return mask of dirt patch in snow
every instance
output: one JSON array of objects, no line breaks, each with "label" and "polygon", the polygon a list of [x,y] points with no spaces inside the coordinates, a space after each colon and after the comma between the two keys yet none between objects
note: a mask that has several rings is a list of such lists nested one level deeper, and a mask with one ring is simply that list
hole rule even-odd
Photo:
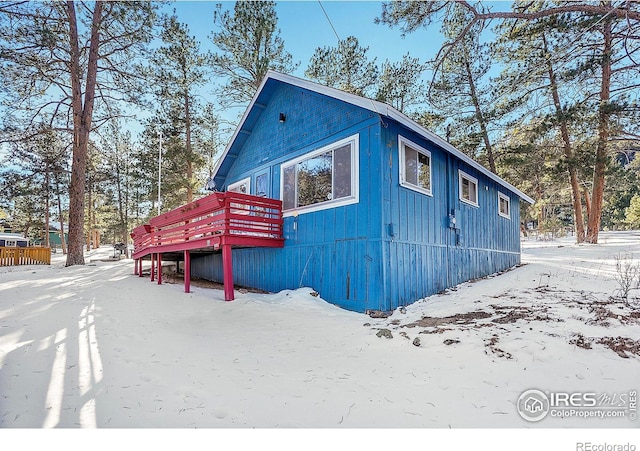
[{"label": "dirt patch in snow", "polygon": [[[608,300],[595,302],[588,306],[588,310],[594,317],[587,322],[591,324],[601,325],[606,327],[610,326],[611,321],[618,321],[622,324],[640,324],[640,310],[625,311],[625,305],[614,299],[610,299]],[[619,313],[613,313],[612,308],[616,308]]]},{"label": "dirt patch in snow", "polygon": [[569,344],[573,344],[583,349],[591,349],[592,347],[592,339],[590,339],[581,334],[577,334],[577,336],[569,341]]},{"label": "dirt patch in snow", "polygon": [[596,342],[602,344],[609,348],[618,354],[621,358],[627,358],[631,357],[626,353],[628,353],[635,355],[640,356],[640,340],[633,340],[629,338],[625,337],[603,337]]},{"label": "dirt patch in snow", "polygon": [[411,328],[416,327],[436,327],[449,324],[467,325],[473,323],[479,319],[485,319],[493,316],[489,313],[484,311],[477,311],[444,317],[430,317],[426,316],[418,320],[408,324],[403,325],[400,327],[407,327]]},{"label": "dirt patch in snow", "polygon": [[499,341],[499,337],[497,334],[493,334],[489,339],[485,339],[485,346],[486,348],[485,353],[491,353],[499,357],[508,359],[512,359],[512,354],[501,349],[497,345]]},{"label": "dirt patch in snow", "polygon": [[[567,291],[543,286],[528,290],[513,290],[490,298],[497,300],[475,311],[447,316],[423,316],[417,320],[403,320],[396,317],[388,320],[387,326],[391,329],[421,329],[418,334],[442,334],[447,332],[466,331],[474,330],[478,340],[483,340],[486,354],[508,359],[517,358],[512,348],[509,353],[497,345],[501,338],[512,333],[527,333],[527,329],[532,330],[533,323],[562,323],[571,320],[578,320],[592,326],[598,326],[610,332],[594,336],[585,336],[581,333],[562,333],[545,332],[548,336],[562,340],[581,349],[590,350],[604,346],[624,358],[640,355],[640,341],[621,336],[614,338],[608,335],[618,326],[640,325],[640,310],[618,298],[612,297],[600,299],[590,292],[571,290]],[[535,294],[535,302],[531,302],[531,291]],[[498,300],[508,301],[503,305]],[[489,335],[485,335],[481,330],[486,330]],[[410,337],[403,333],[406,339]]]},{"label": "dirt patch in snow", "polygon": [[519,320],[534,321],[563,321],[562,319],[556,318],[552,318],[547,312],[549,307],[543,306],[534,306],[530,307],[522,306],[503,306],[491,305],[497,314],[501,316],[492,320],[493,323],[501,324],[514,323]]}]

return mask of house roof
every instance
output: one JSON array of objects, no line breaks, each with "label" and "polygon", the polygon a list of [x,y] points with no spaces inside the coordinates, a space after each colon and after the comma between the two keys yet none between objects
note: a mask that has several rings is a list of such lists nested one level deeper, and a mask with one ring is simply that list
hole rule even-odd
[{"label": "house roof", "polygon": [[457,149],[448,142],[425,128],[388,104],[349,93],[297,77],[269,70],[266,75],[248,107],[216,166],[213,175],[217,186],[223,182],[234,161],[243,145],[249,136],[259,117],[279,83],[284,83],[298,87],[342,101],[367,110],[395,121],[453,155],[481,173],[485,175],[532,205],[534,200],[521,191]]},{"label": "house roof", "polygon": [[21,234],[17,233],[0,233],[0,239],[5,240],[14,240],[25,241],[29,241],[29,239],[28,238],[24,238]]}]

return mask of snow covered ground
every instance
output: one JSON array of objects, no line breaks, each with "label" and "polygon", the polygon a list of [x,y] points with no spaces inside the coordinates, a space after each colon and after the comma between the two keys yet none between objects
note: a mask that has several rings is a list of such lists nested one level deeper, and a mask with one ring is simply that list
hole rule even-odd
[{"label": "snow covered ground", "polygon": [[[85,267],[64,268],[62,256],[56,255],[51,266],[0,268],[0,428],[543,428],[617,428],[637,433],[640,422],[629,408],[629,396],[640,390],[640,290],[630,291],[631,306],[612,298],[619,286],[615,279],[615,256],[632,254],[640,263],[640,232],[602,232],[600,245],[574,245],[571,238],[552,241],[523,240],[523,266],[494,277],[467,283],[394,312],[390,317],[376,319],[331,306],[306,287],[274,294],[236,293],[236,301],[225,304],[222,291],[192,286],[192,293],[184,294],[182,284],[157,284],[132,275],[133,261],[106,262],[97,260],[113,254],[109,246],[87,253]],[[521,394],[532,388],[548,393],[595,393],[601,411],[623,411],[622,417],[551,417],[535,422],[524,420],[515,408]]]}]

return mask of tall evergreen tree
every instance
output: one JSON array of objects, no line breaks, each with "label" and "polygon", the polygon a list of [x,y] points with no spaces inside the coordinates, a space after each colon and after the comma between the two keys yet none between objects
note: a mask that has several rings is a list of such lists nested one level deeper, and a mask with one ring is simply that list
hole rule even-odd
[{"label": "tall evergreen tree", "polygon": [[407,53],[403,57],[401,61],[394,63],[389,62],[388,60],[383,63],[382,67],[376,88],[376,100],[389,104],[400,111],[406,114],[412,114],[411,108],[422,104],[426,101],[425,92],[425,87],[422,81],[422,75],[426,69],[426,65],[420,62],[418,58],[412,57]]},{"label": "tall evergreen tree", "polygon": [[43,113],[51,117],[51,126],[68,130],[73,138],[71,177],[69,193],[69,249],[66,266],[84,264],[82,245],[84,238],[85,191],[89,141],[91,132],[105,117],[94,117],[107,103],[113,107],[104,114],[109,117],[115,109],[114,104],[117,100],[132,99],[137,91],[130,85],[135,76],[130,64],[135,58],[132,52],[140,49],[151,37],[155,6],[150,2],[4,2],[0,3],[0,59],[5,87],[2,102],[12,110],[11,118],[29,123],[41,121]]},{"label": "tall evergreen tree", "polygon": [[164,139],[167,135],[164,125],[164,116],[155,115],[144,122],[142,132],[139,137],[140,148],[134,153],[131,171],[133,191],[132,196],[134,198],[135,210],[132,214],[136,219],[138,225],[157,213],[158,185],[158,173],[161,162],[159,156],[161,149],[161,132]]},{"label": "tall evergreen tree", "polygon": [[132,172],[134,150],[130,131],[122,132],[121,121],[114,120],[107,127],[107,133],[102,134],[101,146],[101,169],[109,183],[103,188],[108,202],[113,207],[113,214],[109,221],[112,234],[116,237],[118,242],[127,243],[129,239],[129,232],[133,227],[129,217],[132,198],[132,187],[133,183]]},{"label": "tall evergreen tree", "polygon": [[[496,139],[495,124],[505,112],[499,110],[503,105],[494,102],[492,95],[493,85],[489,79],[489,73],[492,63],[487,46],[481,43],[480,38],[483,29],[482,24],[476,24],[466,31],[463,38],[456,41],[455,46],[450,52],[440,51],[432,63],[433,78],[428,91],[430,104],[435,109],[450,118],[448,131],[450,141],[459,148],[472,157],[487,165],[492,171],[496,172],[496,159],[494,142]],[[448,43],[458,36],[469,20],[469,13],[465,8],[454,1],[443,6],[441,31]],[[396,25],[397,21],[390,24]]]},{"label": "tall evergreen tree", "polygon": [[194,37],[190,35],[188,25],[180,23],[175,15],[164,17],[161,35],[163,45],[153,53],[150,65],[145,72],[154,91],[155,100],[162,105],[164,110],[172,114],[176,127],[172,142],[180,148],[178,157],[183,164],[183,187],[186,192],[185,203],[192,202],[197,184],[196,173],[202,163],[202,149],[194,149],[193,129],[198,107],[197,92],[207,81],[206,67],[210,62],[206,54],[200,51],[199,44]]},{"label": "tall evergreen tree", "polygon": [[204,106],[203,111],[199,118],[198,125],[198,132],[196,138],[201,148],[206,150],[203,154],[206,163],[200,178],[207,181],[202,189],[210,191],[216,189],[213,185],[213,171],[223,151],[225,139],[224,138],[226,130],[224,128],[222,119],[216,112],[213,104],[209,103]]},{"label": "tall evergreen tree", "polygon": [[507,137],[500,143],[502,158],[499,165],[501,172],[510,179],[520,181],[519,185],[525,192],[530,193],[535,201],[534,205],[530,207],[525,206],[521,219],[526,222],[530,219],[534,220],[542,228],[548,220],[548,207],[562,197],[562,189],[557,187],[565,185],[558,183],[559,178],[557,167],[557,142],[554,137],[539,132],[545,128],[544,119],[540,118],[535,118],[525,124],[512,127]]},{"label": "tall evergreen tree", "polygon": [[[570,129],[580,109],[579,103],[570,104],[567,100],[578,82],[575,71],[566,70],[562,60],[562,51],[572,41],[567,37],[566,22],[555,16],[534,21],[521,21],[514,23],[502,23],[497,28],[501,34],[494,48],[497,54],[507,65],[502,75],[501,84],[503,88],[501,95],[509,97],[516,103],[526,107],[522,113],[525,118],[531,116],[530,105],[535,101],[537,111],[534,115],[544,118],[545,127],[537,127],[541,133],[548,133],[552,128],[556,130],[561,144],[563,164],[567,171],[571,188],[577,243],[585,240],[585,229],[582,200],[583,186],[579,176],[579,162],[574,144],[576,137]],[[531,8],[542,8],[544,3],[539,3]]]},{"label": "tall evergreen tree", "polygon": [[69,186],[65,183],[67,170],[68,150],[63,144],[58,133],[41,124],[34,129],[23,133],[29,136],[29,140],[19,140],[13,143],[7,156],[6,169],[0,171],[0,189],[5,195],[5,201],[12,198],[15,202],[14,208],[14,219],[17,223],[22,224],[25,233],[35,225],[42,225],[42,235],[36,238],[42,238],[47,246],[49,245],[49,236],[51,212],[58,193],[60,186]]},{"label": "tall evergreen tree", "polygon": [[[593,155],[593,178],[590,199],[587,203],[588,217],[585,241],[597,243],[602,213],[607,167],[610,157],[610,141],[612,130],[612,119],[619,119],[627,110],[625,104],[629,91],[638,89],[636,54],[640,49],[638,35],[640,24],[640,8],[637,3],[629,2],[614,6],[609,0],[595,4],[588,2],[570,2],[561,4],[532,2],[524,4],[515,4],[512,12],[492,11],[479,4],[471,4],[465,1],[454,3],[467,11],[467,19],[456,36],[451,36],[442,47],[440,53],[444,57],[453,54],[458,45],[474,27],[493,19],[526,21],[533,22],[548,18],[561,17],[572,22],[566,29],[574,38],[576,52],[569,52],[568,58],[575,71],[590,79],[586,80],[583,101],[596,111],[596,136]],[[410,32],[441,19],[453,7],[451,2],[421,2],[400,1],[384,4],[380,21],[392,25],[401,25],[402,32]]]},{"label": "tall evergreen tree", "polygon": [[328,46],[316,49],[305,72],[306,76],[322,84],[361,96],[373,96],[372,92],[377,82],[379,74],[375,59],[370,60],[367,55],[368,47],[362,47],[355,36],[350,36],[345,39],[339,41],[337,47]]},{"label": "tall evergreen tree", "polygon": [[221,4],[217,5],[213,20],[216,30],[210,37],[219,51],[212,56],[212,66],[214,74],[226,80],[219,93],[220,102],[225,107],[243,105],[249,102],[253,97],[268,70],[290,73],[298,66],[292,62],[292,57],[285,49],[284,42],[277,27],[277,16],[274,1],[250,1],[242,0],[235,3],[233,13],[224,10]]}]

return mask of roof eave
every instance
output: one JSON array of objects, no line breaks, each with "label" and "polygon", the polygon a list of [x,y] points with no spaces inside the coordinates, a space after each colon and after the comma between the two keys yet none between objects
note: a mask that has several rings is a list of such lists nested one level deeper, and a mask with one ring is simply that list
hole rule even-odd
[{"label": "roof eave", "polygon": [[412,129],[445,150],[452,154],[472,167],[508,189],[530,204],[536,203],[533,199],[511,184],[489,170],[453,146],[449,142],[418,124],[399,111],[389,106],[388,112],[387,116],[410,129]]},{"label": "roof eave", "polygon": [[419,134],[458,158],[496,182],[511,191],[525,201],[531,204],[536,203],[533,199],[511,184],[507,182],[465,154],[437,135],[423,127],[396,109],[384,103],[342,91],[332,87],[324,86],[309,80],[269,70],[261,83],[224,151],[213,172],[214,180],[218,178],[217,174],[254,106],[268,80],[272,79],[286,83],[321,94],[329,96],[363,108],[382,116],[388,117]]}]

